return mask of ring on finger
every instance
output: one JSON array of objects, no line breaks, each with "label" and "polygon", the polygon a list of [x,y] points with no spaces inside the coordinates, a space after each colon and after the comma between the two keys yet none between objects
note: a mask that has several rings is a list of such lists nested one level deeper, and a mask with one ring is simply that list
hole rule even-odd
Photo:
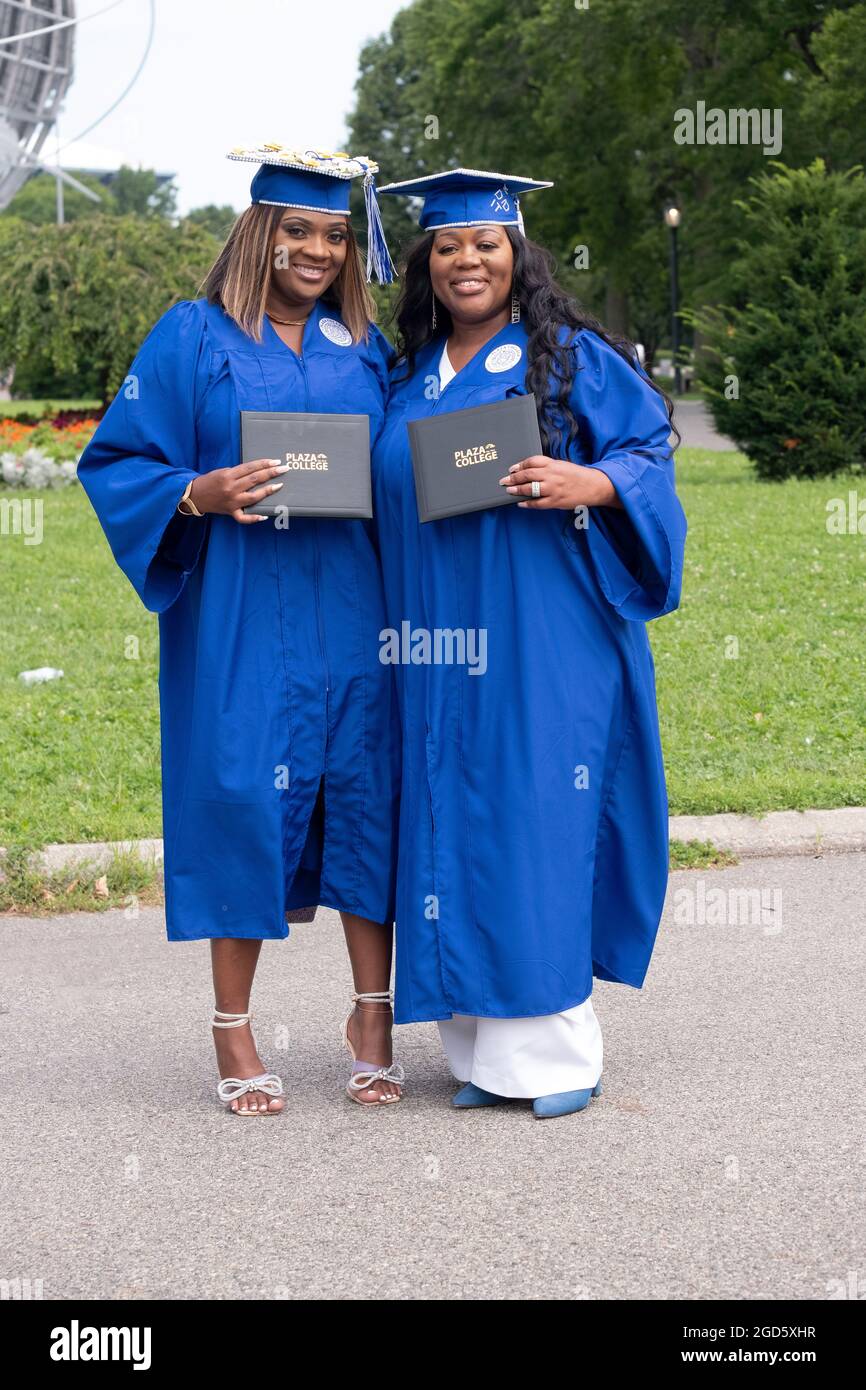
[{"label": "ring on finger", "polygon": [[536,500],[541,497],[541,484],[539,480],[533,480],[531,483],[531,497]]}]

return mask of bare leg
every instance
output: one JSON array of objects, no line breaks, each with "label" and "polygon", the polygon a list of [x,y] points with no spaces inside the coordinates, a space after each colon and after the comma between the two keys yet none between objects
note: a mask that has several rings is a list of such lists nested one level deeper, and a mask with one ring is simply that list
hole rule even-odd
[{"label": "bare leg", "polygon": [[[259,939],[214,938],[211,942],[211,956],[216,1010],[227,1013],[245,1013],[249,1011],[250,994],[262,943]],[[231,1076],[241,1079],[260,1075],[265,1069],[254,1044],[249,1022],[235,1028],[213,1028],[214,1040],[221,1079]],[[284,1100],[260,1092],[250,1092],[229,1104],[233,1111],[283,1110]]]},{"label": "bare leg", "polygon": [[[390,987],[392,951],[392,928],[390,924],[383,925],[343,911],[341,915],[352,969],[355,991],[359,993],[387,991]],[[393,1060],[391,1033],[393,1022],[390,1004],[365,1002],[357,1005],[347,1028],[358,1059],[380,1066],[390,1066]],[[378,1104],[383,1096],[400,1096],[400,1084],[379,1080],[357,1094],[362,1103]]]}]

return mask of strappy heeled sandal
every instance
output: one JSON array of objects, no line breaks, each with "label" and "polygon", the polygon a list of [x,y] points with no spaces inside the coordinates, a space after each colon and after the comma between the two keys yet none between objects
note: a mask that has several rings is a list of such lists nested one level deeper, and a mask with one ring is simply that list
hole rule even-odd
[{"label": "strappy heeled sandal", "polygon": [[[253,1109],[248,1107],[232,1109],[232,1102],[250,1092],[261,1092],[271,1097],[281,1097],[284,1093],[281,1078],[273,1073],[268,1072],[248,1079],[226,1078],[219,1081],[217,1089],[218,1096],[230,1113],[244,1116],[253,1115],[273,1115],[282,1113],[282,1110],[271,1110],[269,1106]],[[250,1021],[252,1013],[233,1014],[214,1010],[215,1019],[211,1025],[216,1028],[237,1028]],[[216,1019],[232,1021],[217,1022]]]},{"label": "strappy heeled sandal", "polygon": [[380,1095],[377,1101],[362,1101],[359,1094],[381,1080],[401,1086],[405,1080],[405,1071],[400,1064],[393,1063],[388,1068],[359,1060],[348,1034],[348,1025],[355,1011],[355,1004],[363,1006],[364,1002],[393,1004],[393,994],[389,991],[353,993],[351,1006],[341,1028],[341,1039],[352,1057],[353,1065],[346,1092],[350,1099],[362,1105],[389,1104],[403,1099],[401,1095]]}]

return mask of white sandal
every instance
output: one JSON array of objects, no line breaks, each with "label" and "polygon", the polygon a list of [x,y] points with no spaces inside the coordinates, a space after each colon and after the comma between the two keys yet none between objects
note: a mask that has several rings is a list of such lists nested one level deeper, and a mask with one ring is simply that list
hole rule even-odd
[{"label": "white sandal", "polygon": [[381,1095],[377,1101],[362,1101],[358,1093],[367,1089],[380,1080],[390,1082],[402,1086],[405,1080],[405,1069],[399,1064],[393,1063],[387,1068],[359,1060],[348,1035],[348,1024],[354,1013],[356,1004],[366,1002],[393,1004],[392,991],[352,993],[352,1003],[341,1028],[341,1039],[352,1057],[353,1065],[346,1092],[350,1099],[362,1105],[389,1104],[402,1100],[402,1095]]},{"label": "white sandal", "polygon": [[[245,1079],[233,1078],[225,1078],[219,1081],[217,1089],[218,1097],[226,1106],[230,1113],[240,1115],[257,1115],[280,1114],[281,1110],[271,1111],[269,1107],[253,1109],[249,1108],[232,1110],[231,1103],[247,1093],[259,1091],[271,1097],[280,1097],[284,1094],[282,1080],[276,1074],[268,1072],[255,1077]],[[215,1019],[232,1020],[224,1022],[211,1021],[214,1028],[237,1028],[250,1021],[253,1013],[233,1014],[214,1010]]]}]

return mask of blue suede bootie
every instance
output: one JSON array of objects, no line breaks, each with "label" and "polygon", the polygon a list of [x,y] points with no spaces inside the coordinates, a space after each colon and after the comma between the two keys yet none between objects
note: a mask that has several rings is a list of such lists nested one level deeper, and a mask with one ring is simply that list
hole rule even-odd
[{"label": "blue suede bootie", "polygon": [[497,1095],[481,1088],[472,1083],[468,1083],[452,1097],[452,1105],[458,1108],[476,1108],[494,1105],[505,1102],[508,1098]]},{"label": "blue suede bootie", "polygon": [[537,1098],[533,1102],[533,1110],[536,1118],[550,1118],[578,1112],[586,1108],[591,1098],[599,1096],[602,1092],[601,1077],[594,1088],[557,1093]]}]

